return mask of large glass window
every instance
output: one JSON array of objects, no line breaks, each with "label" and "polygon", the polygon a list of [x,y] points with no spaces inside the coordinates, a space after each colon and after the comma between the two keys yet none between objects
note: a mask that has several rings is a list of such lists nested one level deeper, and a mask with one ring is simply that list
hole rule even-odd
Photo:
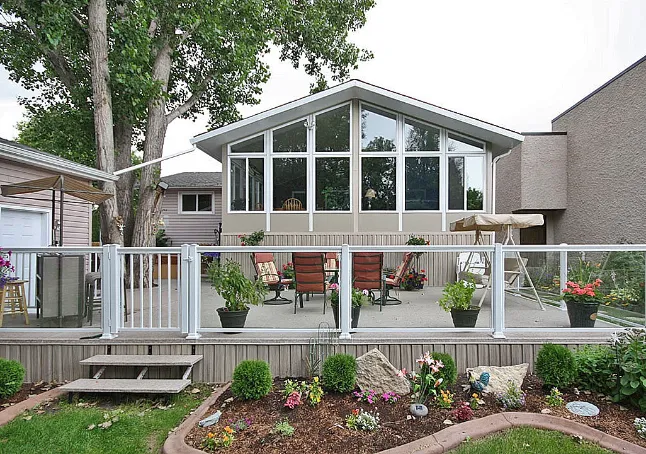
[{"label": "large glass window", "polygon": [[246,163],[247,159],[245,157],[240,159],[230,159],[230,211],[246,211]]},{"label": "large glass window", "polygon": [[439,210],[440,168],[440,157],[405,157],[405,210]]},{"label": "large glass window", "polygon": [[213,211],[212,204],[212,194],[208,193],[204,194],[182,194],[181,201],[181,213],[187,213],[206,212],[210,213]]},{"label": "large glass window", "polygon": [[448,210],[484,210],[483,200],[484,190],[484,157],[478,156],[469,156],[465,157],[449,157],[448,162]]},{"label": "large glass window", "polygon": [[232,158],[230,161],[230,211],[264,211],[264,158]]},{"label": "large glass window", "polygon": [[350,157],[335,157],[333,158],[316,158],[316,211],[350,211]]},{"label": "large glass window", "polygon": [[264,135],[260,135],[232,145],[231,145],[230,149],[232,153],[264,153]]},{"label": "large glass window", "polygon": [[248,211],[264,211],[264,159],[260,158],[248,158],[248,180],[249,194]]},{"label": "large glass window", "polygon": [[361,139],[362,151],[368,152],[393,151],[396,149],[396,115],[370,106],[362,106],[361,113]]},{"label": "large glass window", "polygon": [[273,153],[296,152],[307,152],[307,130],[304,125],[305,121],[303,120],[280,128],[273,131]]},{"label": "large glass window", "polygon": [[412,120],[406,119],[404,132],[405,142],[405,151],[440,151],[440,130],[437,128],[417,122]]},{"label": "large glass window", "polygon": [[350,152],[350,105],[348,104],[320,114],[315,117],[316,130],[315,151],[320,152]]},{"label": "large glass window", "polygon": [[392,211],[396,210],[396,157],[363,157],[361,162],[362,164],[362,181],[361,190],[362,210],[366,211],[375,210],[381,210]]},{"label": "large glass window", "polygon": [[307,210],[307,167],[306,158],[273,158],[273,210],[296,211],[300,211]]},{"label": "large glass window", "polygon": [[452,133],[448,133],[448,144],[447,148],[448,152],[475,153],[480,152],[484,152],[484,147],[482,143],[463,136],[460,136]]}]

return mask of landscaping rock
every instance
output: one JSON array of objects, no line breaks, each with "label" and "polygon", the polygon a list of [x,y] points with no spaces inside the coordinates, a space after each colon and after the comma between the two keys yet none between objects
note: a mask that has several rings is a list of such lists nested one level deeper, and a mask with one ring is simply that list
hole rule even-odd
[{"label": "landscaping rock", "polygon": [[378,349],[374,349],[356,359],[357,367],[357,384],[362,391],[373,390],[380,394],[391,391],[401,395],[405,395],[409,393],[410,389],[408,381],[405,377],[397,377],[398,371]]},{"label": "landscaping rock", "polygon": [[599,413],[599,408],[592,404],[587,402],[579,401],[573,401],[566,404],[566,408],[572,413],[581,416],[588,416],[586,417],[597,416]]},{"label": "landscaping rock", "polygon": [[428,413],[428,409],[425,405],[419,404],[411,404],[409,408],[410,413],[414,416],[417,417],[423,417],[427,415]]},{"label": "landscaping rock", "polygon": [[474,376],[477,380],[483,372],[489,373],[490,377],[488,385],[484,388],[483,392],[488,393],[501,393],[506,391],[508,386],[508,382],[511,381],[520,389],[528,370],[529,364],[524,363],[519,365],[498,367],[496,366],[481,366],[471,369],[467,369],[468,376],[470,377]]}]

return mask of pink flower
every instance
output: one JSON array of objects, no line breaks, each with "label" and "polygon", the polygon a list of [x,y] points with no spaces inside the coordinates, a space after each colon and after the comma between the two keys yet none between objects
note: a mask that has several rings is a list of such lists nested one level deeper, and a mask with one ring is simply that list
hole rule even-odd
[{"label": "pink flower", "polygon": [[339,284],[335,283],[331,283],[333,284],[330,284],[329,288],[332,290],[338,290],[339,288]]},{"label": "pink flower", "polygon": [[402,368],[401,370],[397,372],[397,376],[400,377],[405,377],[407,375],[407,371],[406,368]]}]

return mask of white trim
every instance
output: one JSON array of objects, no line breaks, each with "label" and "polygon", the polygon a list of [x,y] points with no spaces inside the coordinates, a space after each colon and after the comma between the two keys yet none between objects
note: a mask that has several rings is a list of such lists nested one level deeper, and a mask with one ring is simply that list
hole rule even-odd
[{"label": "white trim", "polygon": [[[215,214],[215,193],[212,191],[189,191],[185,192],[179,191],[178,194],[178,215],[211,215]],[[183,208],[183,199],[182,199],[184,195],[192,195],[196,196],[196,211],[184,211]],[[199,195],[211,195],[211,211],[198,211],[199,203]]]},{"label": "white trim", "polygon": [[[445,173],[447,174],[446,181],[447,185],[446,202],[446,213],[482,213],[486,212],[487,204],[486,205],[488,179],[487,178],[487,166],[486,151],[485,154],[479,153],[447,153]],[[466,179],[466,158],[473,157],[482,158],[483,186],[482,190],[483,196],[483,209],[479,210],[467,210],[467,195],[468,187]],[[465,158],[464,169],[465,174],[464,179],[463,209],[449,209],[448,202],[448,186],[449,164],[449,158]]]}]

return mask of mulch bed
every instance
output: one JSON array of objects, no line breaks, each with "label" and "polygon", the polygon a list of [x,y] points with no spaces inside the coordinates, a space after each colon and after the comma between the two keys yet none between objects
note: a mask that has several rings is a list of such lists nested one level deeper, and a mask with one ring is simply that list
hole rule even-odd
[{"label": "mulch bed", "polygon": [[[451,410],[429,407],[428,417],[408,420],[410,400],[405,396],[393,405],[379,401],[371,405],[352,398],[351,394],[344,395],[326,394],[319,406],[313,407],[304,404],[292,410],[283,406],[284,402],[281,395],[283,379],[275,379],[272,393],[258,401],[244,401],[237,399],[222,408],[224,401],[233,396],[228,389],[206,414],[210,415],[220,409],[223,413],[219,423],[209,428],[195,427],[185,439],[188,445],[202,450],[202,441],[209,431],[219,434],[225,425],[241,418],[251,418],[254,424],[248,429],[235,435],[233,448],[237,454],[264,453],[330,453],[335,452],[374,453],[414,441],[449,427],[444,421],[451,418],[449,414]],[[634,418],[642,416],[640,412],[631,408],[624,408],[611,402],[604,396],[593,393],[580,392],[578,396],[571,390],[563,391],[563,397],[566,402],[581,400],[592,403],[601,409],[598,417],[582,417],[573,415],[564,407],[549,407],[545,404],[545,392],[539,379],[530,374],[525,380],[522,388],[526,393],[526,406],[519,411],[540,413],[544,409],[549,408],[551,415],[570,419],[639,445],[646,447],[646,441],[638,436],[633,426]],[[367,411],[377,409],[380,415],[380,429],[373,433],[350,430],[344,427],[345,417],[357,408],[362,408]],[[485,404],[474,411],[474,419],[503,411],[493,397],[484,395]],[[283,437],[270,432],[275,423],[285,417],[296,430],[292,437]],[[455,393],[456,402],[468,399],[469,393],[463,391],[460,385],[466,383],[464,378],[450,390]]]},{"label": "mulch bed", "polygon": [[29,398],[29,397],[43,393],[61,385],[57,383],[40,382],[35,383],[23,383],[23,384],[19,392],[8,398],[0,399],[0,412],[12,406]]}]

